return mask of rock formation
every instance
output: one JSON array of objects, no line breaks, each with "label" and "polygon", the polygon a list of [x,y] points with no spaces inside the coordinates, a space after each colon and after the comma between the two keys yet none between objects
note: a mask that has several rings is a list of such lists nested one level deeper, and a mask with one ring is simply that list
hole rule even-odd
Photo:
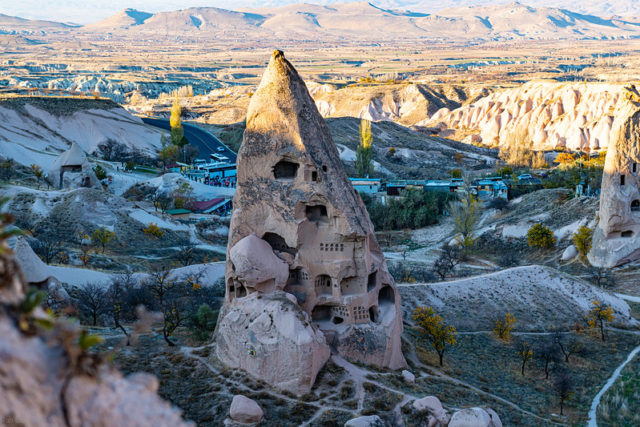
[{"label": "rock formation", "polygon": [[[86,352],[78,346],[78,331],[76,325],[63,319],[50,319],[39,306],[31,311],[25,308],[27,287],[18,263],[11,255],[6,242],[0,241],[0,352],[2,360],[0,364],[0,418],[5,425],[42,426],[102,426],[106,427],[127,425],[182,426],[193,425],[182,421],[179,410],[157,397],[158,380],[150,374],[135,374],[125,377],[103,361],[98,355]],[[46,321],[52,325],[46,330],[36,326]],[[3,230],[0,217],[0,235]]]},{"label": "rock formation", "polygon": [[67,188],[90,187],[98,186],[98,181],[84,152],[80,146],[74,142],[70,149],[61,154],[54,162],[48,172],[48,178],[54,188]]},{"label": "rock formation", "polygon": [[343,170],[336,147],[302,79],[280,51],[275,51],[249,107],[243,143],[238,155],[238,181],[227,251],[226,294],[217,329],[217,357],[230,367],[241,368],[277,387],[300,393],[310,390],[317,373],[329,357],[329,345],[338,353],[352,360],[394,369],[406,366],[400,347],[402,330],[400,299],[377,242],[366,210]]},{"label": "rock formation", "polygon": [[[589,259],[591,263],[598,266],[611,267],[640,258],[640,179],[638,175],[640,168],[640,102],[630,102],[628,106],[616,112],[615,131],[607,153],[601,188],[599,222],[594,231]],[[627,96],[632,100],[640,101],[640,97],[634,89],[630,88]]]},{"label": "rock formation", "polygon": [[606,83],[576,83],[572,84],[552,82],[530,82],[518,87],[495,92],[473,103],[451,111],[445,107],[419,124],[438,128],[442,131],[455,130],[458,138],[466,137],[469,142],[479,142],[487,146],[504,146],[514,139],[527,138],[535,150],[547,150],[565,148],[572,150],[589,149],[593,151],[606,149],[613,140],[614,124],[614,110],[620,106],[626,104],[625,86]]}]

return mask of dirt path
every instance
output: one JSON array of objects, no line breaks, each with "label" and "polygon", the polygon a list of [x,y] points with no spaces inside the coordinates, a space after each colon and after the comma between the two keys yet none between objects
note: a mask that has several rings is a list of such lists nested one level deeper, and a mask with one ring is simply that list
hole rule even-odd
[{"label": "dirt path", "polygon": [[597,409],[599,404],[602,397],[611,386],[615,383],[616,379],[620,376],[621,372],[628,363],[632,361],[637,354],[640,353],[640,345],[631,352],[623,363],[617,367],[615,371],[602,388],[593,399],[588,415],[588,427],[597,427]]}]

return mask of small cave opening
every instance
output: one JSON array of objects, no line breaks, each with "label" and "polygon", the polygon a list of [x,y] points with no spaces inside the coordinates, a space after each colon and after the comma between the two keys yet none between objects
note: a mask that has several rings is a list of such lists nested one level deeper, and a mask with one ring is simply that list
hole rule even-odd
[{"label": "small cave opening", "polygon": [[327,275],[320,275],[315,278],[314,284],[317,296],[324,295],[332,295],[331,284],[331,277]]},{"label": "small cave opening", "polygon": [[634,212],[640,211],[640,200],[633,200],[631,203],[631,211]]},{"label": "small cave opening", "polygon": [[379,305],[386,304],[395,304],[395,293],[393,289],[392,289],[390,285],[384,285],[381,289],[378,296]]},{"label": "small cave opening", "polygon": [[625,184],[625,175],[621,175],[620,178],[620,186],[624,186]]},{"label": "small cave opening", "polygon": [[317,171],[313,171],[311,175],[311,180],[315,182],[318,180],[318,173]]},{"label": "small cave opening", "polygon": [[635,161],[633,164],[632,162],[632,172],[634,175],[637,174],[638,169],[638,165]]},{"label": "small cave opening", "polygon": [[335,316],[332,320],[333,323],[336,324],[340,324],[344,322],[344,319],[338,316]]},{"label": "small cave opening", "polygon": [[296,177],[299,166],[298,164],[290,161],[282,160],[276,164],[273,168],[273,173],[275,178],[278,179],[291,180]]},{"label": "small cave opening", "polygon": [[375,288],[377,281],[377,271],[374,271],[368,275],[367,286],[367,292],[369,292]]},{"label": "small cave opening", "polygon": [[378,320],[378,316],[379,312],[378,307],[374,306],[371,306],[369,309],[369,317],[372,322],[377,322]]},{"label": "small cave opening", "polygon": [[308,220],[314,222],[319,222],[328,220],[328,215],[326,206],[322,205],[307,205],[305,208],[305,213]]},{"label": "small cave opening", "polygon": [[243,285],[239,285],[235,287],[235,294],[236,298],[241,298],[246,296],[247,295],[247,291],[245,287]]},{"label": "small cave opening", "polygon": [[629,238],[633,237],[633,231],[629,230],[625,231],[622,231],[621,233],[621,237],[624,238]]},{"label": "small cave opening", "polygon": [[266,241],[271,246],[272,250],[276,250],[282,252],[286,252],[295,255],[296,251],[295,248],[292,248],[287,245],[285,239],[281,236],[275,233],[267,232],[261,238]]},{"label": "small cave opening", "polygon": [[287,281],[286,286],[295,286],[300,285],[301,281],[302,272],[302,268],[298,267],[299,268],[291,269],[289,271],[289,276]]},{"label": "small cave opening", "polygon": [[317,322],[326,321],[330,321],[332,315],[331,306],[320,305],[315,307],[312,311],[312,321]]}]

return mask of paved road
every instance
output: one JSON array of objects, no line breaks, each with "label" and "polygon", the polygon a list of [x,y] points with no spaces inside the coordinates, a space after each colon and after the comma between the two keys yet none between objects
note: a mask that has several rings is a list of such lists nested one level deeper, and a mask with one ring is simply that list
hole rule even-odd
[{"label": "paved road", "polygon": [[[236,163],[236,153],[225,145],[213,134],[201,128],[187,123],[183,123],[184,134],[190,144],[196,146],[199,150],[199,154],[198,158],[204,159],[208,161],[211,159],[210,155],[215,153],[227,157],[231,163]],[[155,126],[170,132],[170,123],[168,119],[142,118],[145,123]]]}]

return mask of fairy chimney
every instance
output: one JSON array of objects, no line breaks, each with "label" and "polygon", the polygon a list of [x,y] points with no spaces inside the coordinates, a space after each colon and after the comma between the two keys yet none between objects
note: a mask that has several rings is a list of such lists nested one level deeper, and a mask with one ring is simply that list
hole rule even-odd
[{"label": "fairy chimney", "polygon": [[599,222],[593,233],[592,248],[588,258],[593,265],[605,267],[614,267],[640,258],[640,102],[640,96],[633,85],[626,92],[629,102],[615,112],[614,131],[607,153],[602,181],[600,201]]},{"label": "fairy chimney", "polygon": [[[238,154],[238,178],[227,251],[225,304],[219,320],[217,356],[231,367],[240,367],[274,385],[285,384],[300,366],[279,366],[291,363],[291,356],[277,360],[281,346],[296,347],[289,341],[273,345],[274,337],[291,332],[278,329],[277,319],[260,319],[260,313],[252,313],[256,320],[247,320],[247,304],[260,311],[260,301],[266,308],[278,299],[297,315],[291,317],[302,323],[289,328],[304,330],[304,339],[298,339],[297,351],[307,352],[305,347],[316,346],[322,358],[307,362],[307,382],[287,388],[299,392],[311,387],[316,374],[326,360],[324,354],[327,343],[336,353],[354,361],[395,369],[406,366],[401,350],[402,327],[400,297],[375,238],[367,211],[344,171],[335,144],[302,79],[280,51],[275,51],[249,106],[243,143]],[[282,378],[269,377],[280,371]],[[321,335],[324,346],[316,340]]]}]

